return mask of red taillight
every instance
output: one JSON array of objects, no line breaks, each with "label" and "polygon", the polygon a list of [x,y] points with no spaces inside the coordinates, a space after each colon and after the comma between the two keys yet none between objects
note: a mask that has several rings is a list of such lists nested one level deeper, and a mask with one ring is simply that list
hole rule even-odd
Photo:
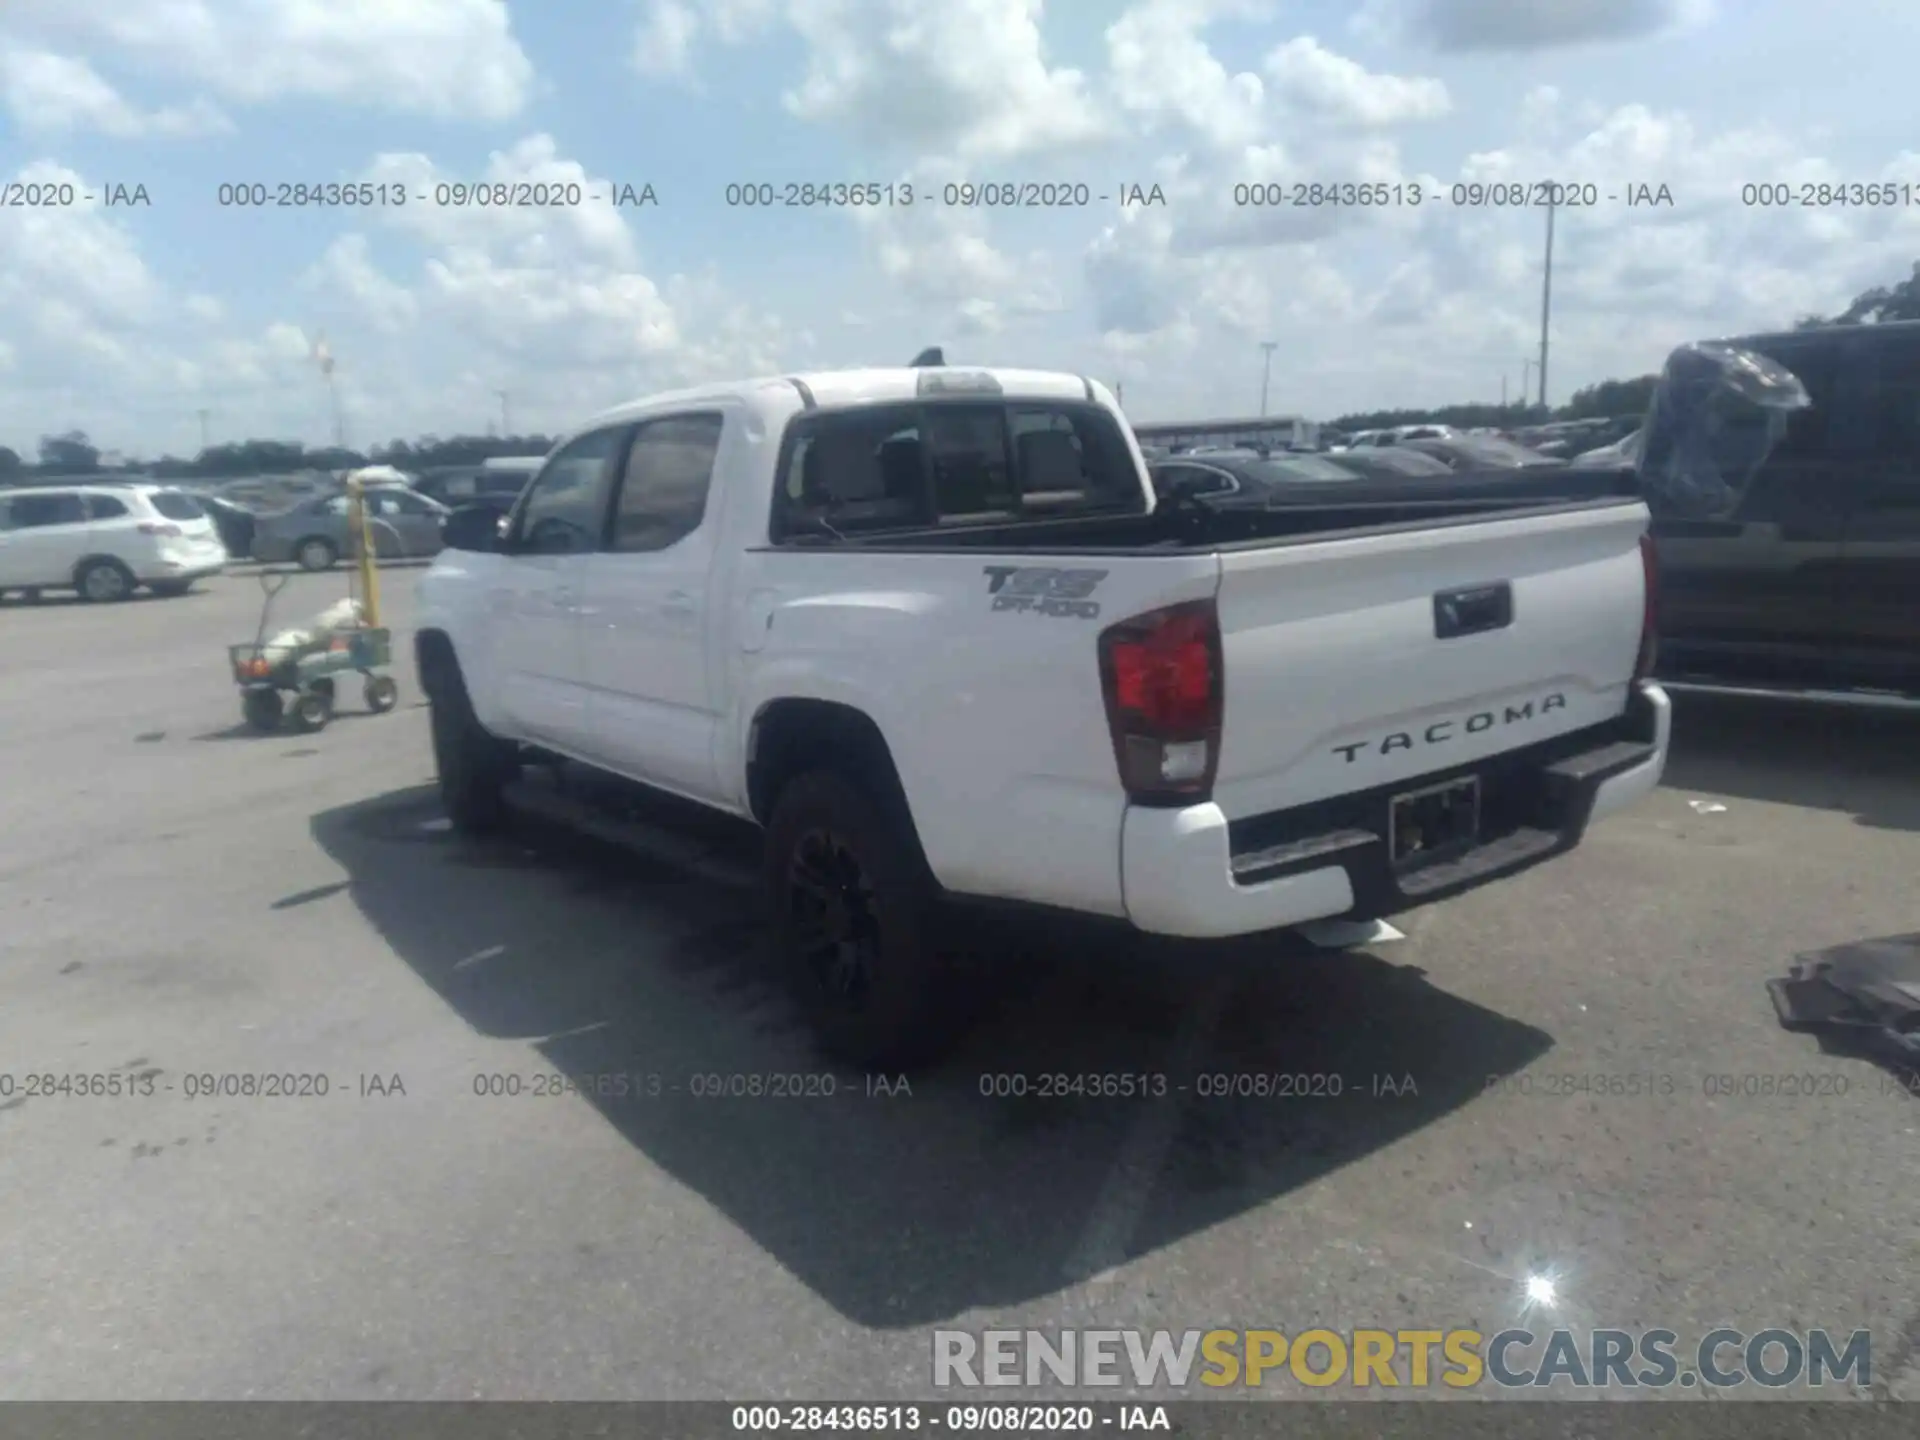
[{"label": "red taillight", "polygon": [[138,525],[139,532],[146,535],[167,538],[177,538],[182,536],[184,532],[177,525],[166,523],[143,522]]},{"label": "red taillight", "polygon": [[1217,611],[1211,599],[1174,606],[1117,624],[1100,635],[1099,658],[1109,722],[1121,779],[1131,799],[1143,803],[1193,803],[1210,795],[1217,767],[1223,710],[1223,671]]},{"label": "red taillight", "polygon": [[1633,678],[1639,682],[1650,678],[1657,663],[1658,639],[1658,577],[1657,556],[1652,535],[1644,532],[1639,543],[1643,572],[1643,614],[1640,644]]}]

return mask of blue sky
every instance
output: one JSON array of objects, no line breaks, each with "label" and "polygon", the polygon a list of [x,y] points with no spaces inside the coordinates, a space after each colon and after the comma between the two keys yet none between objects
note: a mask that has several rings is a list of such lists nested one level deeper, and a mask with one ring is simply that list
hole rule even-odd
[{"label": "blue sky", "polygon": [[[1261,339],[1274,340],[1273,409],[1314,414],[1515,394],[1537,338],[1542,214],[1445,205],[1254,212],[1232,205],[1235,183],[1360,180],[1443,193],[1464,179],[1668,185],[1672,209],[1562,212],[1550,392],[1653,367],[1677,340],[1785,323],[1903,274],[1920,256],[1920,208],[1743,208],[1743,183],[1911,181],[1920,203],[1920,146],[1907,129],[1920,6],[1876,0],[1809,6],[1778,0],[1368,0],[1356,5],[1188,0],[706,0],[12,0],[0,13],[0,173],[28,186],[144,184],[148,208],[0,206],[0,443],[30,453],[40,435],[73,427],[136,455],[196,450],[205,408],[211,435],[328,439],[331,413],[310,351],[325,332],[355,443],[496,424],[504,388],[515,429],[561,429],[599,407],[673,384],[790,369],[897,362],[938,341],[958,360],[1067,367],[1118,381],[1138,417],[1251,412],[1259,404]],[[659,203],[641,210],[282,210],[222,209],[219,185],[403,179],[416,192],[479,178],[653,187]],[[1123,215],[1110,203],[1041,211],[941,206],[946,183],[1161,184],[1166,205]],[[900,181],[936,201],[883,211],[730,209],[729,182]]]}]

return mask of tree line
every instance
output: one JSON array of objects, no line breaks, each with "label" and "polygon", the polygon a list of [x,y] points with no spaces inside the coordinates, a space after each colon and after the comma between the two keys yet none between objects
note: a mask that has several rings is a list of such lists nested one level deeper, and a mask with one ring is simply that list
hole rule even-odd
[{"label": "tree line", "polygon": [[[466,435],[394,440],[365,452],[339,447],[310,448],[297,441],[254,439],[208,447],[189,459],[166,455],[152,462],[126,461],[115,467],[102,467],[101,452],[81,430],[42,437],[35,463],[0,445],[0,484],[17,484],[43,478],[100,473],[107,468],[172,480],[218,480],[387,464],[410,471],[477,464],[494,457],[545,455],[554,438],[538,434],[520,436]],[[1576,391],[1565,405],[1549,408],[1533,405],[1463,404],[1431,409],[1384,410],[1339,416],[1328,424],[1348,431],[1421,423],[1512,428],[1555,421],[1644,415],[1659,376],[1650,374],[1628,379],[1602,381]],[[1835,317],[1805,316],[1795,322],[1795,328],[1920,320],[1920,261],[1909,276],[1898,284],[1870,287]]]}]

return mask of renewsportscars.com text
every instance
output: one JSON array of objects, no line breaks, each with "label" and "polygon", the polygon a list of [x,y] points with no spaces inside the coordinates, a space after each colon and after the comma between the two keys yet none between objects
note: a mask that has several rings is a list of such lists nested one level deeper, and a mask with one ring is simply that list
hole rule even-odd
[{"label": "renewsportscars.com text", "polygon": [[1314,1387],[1471,1388],[1489,1383],[1502,1388],[1567,1386],[1584,1389],[1787,1387],[1872,1384],[1870,1332],[1715,1329],[1687,1346],[1673,1330],[1562,1329],[1540,1332],[1515,1328],[1488,1335],[1472,1330],[1309,1329],[1291,1334],[1277,1330],[1194,1330],[934,1331],[933,1384],[938,1388],[1045,1386],[1254,1388],[1287,1380]]}]

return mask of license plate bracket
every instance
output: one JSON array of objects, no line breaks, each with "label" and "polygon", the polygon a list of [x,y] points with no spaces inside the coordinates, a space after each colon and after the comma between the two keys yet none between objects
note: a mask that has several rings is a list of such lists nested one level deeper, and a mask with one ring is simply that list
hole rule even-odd
[{"label": "license plate bracket", "polygon": [[1389,801],[1388,835],[1390,863],[1397,869],[1411,869],[1456,857],[1475,846],[1481,829],[1481,788],[1479,775],[1469,775],[1393,796]]}]

